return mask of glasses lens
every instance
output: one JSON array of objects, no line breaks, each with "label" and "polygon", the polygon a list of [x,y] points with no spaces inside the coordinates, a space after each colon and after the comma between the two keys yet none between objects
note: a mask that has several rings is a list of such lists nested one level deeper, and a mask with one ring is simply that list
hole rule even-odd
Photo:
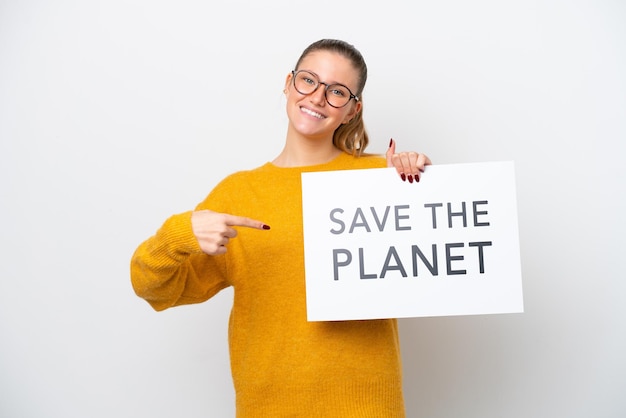
[{"label": "glasses lens", "polygon": [[326,98],[328,102],[331,106],[338,107],[342,107],[346,105],[350,100],[350,91],[343,85],[336,84],[328,86],[326,93]]},{"label": "glasses lens", "polygon": [[294,86],[299,93],[304,94],[309,94],[315,91],[319,85],[319,81],[315,75],[307,71],[300,71],[295,74],[294,81]]}]

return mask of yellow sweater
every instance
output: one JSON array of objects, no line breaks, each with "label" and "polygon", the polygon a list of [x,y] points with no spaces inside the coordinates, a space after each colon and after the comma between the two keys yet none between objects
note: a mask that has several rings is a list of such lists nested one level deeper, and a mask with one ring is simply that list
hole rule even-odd
[{"label": "yellow sweater", "polygon": [[334,322],[306,322],[301,190],[301,172],[386,167],[383,157],[367,156],[356,158],[343,153],[328,164],[303,167],[281,168],[269,163],[255,169],[236,173],[223,180],[198,207],[260,220],[272,226],[270,231],[239,227],[237,238],[231,240],[225,255],[211,256],[202,253],[192,232],[189,212],[171,216],[155,234],[138,247],[131,261],[131,280],[137,294],[148,301],[155,310],[162,310],[177,305],[203,302],[227,286],[234,286],[234,300],[229,323],[229,343],[231,366],[236,395],[237,417],[374,418],[404,417],[399,341],[396,319]]}]

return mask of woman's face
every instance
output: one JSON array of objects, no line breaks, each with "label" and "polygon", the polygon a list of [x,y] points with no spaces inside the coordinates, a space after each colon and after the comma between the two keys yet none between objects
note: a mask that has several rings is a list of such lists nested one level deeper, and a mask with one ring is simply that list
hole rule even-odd
[{"label": "woman's face", "polygon": [[353,93],[357,93],[358,73],[353,67],[350,60],[334,52],[320,50],[308,54],[301,62],[297,70],[306,70],[315,74],[321,83],[313,93],[303,95],[294,88],[292,73],[288,75],[285,86],[287,101],[287,113],[292,128],[301,135],[312,138],[332,139],[333,133],[342,123],[348,123],[361,108],[361,103],[352,99],[345,107],[337,108],[329,105],[326,100],[325,91],[326,85],[335,84],[342,84],[349,88]]}]

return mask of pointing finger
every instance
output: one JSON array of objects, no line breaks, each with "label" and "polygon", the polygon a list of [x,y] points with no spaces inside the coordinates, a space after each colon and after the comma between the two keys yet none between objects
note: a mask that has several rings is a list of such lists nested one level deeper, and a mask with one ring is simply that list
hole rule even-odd
[{"label": "pointing finger", "polygon": [[225,214],[225,221],[228,226],[240,226],[252,228],[257,229],[269,230],[270,226],[260,221],[245,217],[237,216],[233,215]]}]

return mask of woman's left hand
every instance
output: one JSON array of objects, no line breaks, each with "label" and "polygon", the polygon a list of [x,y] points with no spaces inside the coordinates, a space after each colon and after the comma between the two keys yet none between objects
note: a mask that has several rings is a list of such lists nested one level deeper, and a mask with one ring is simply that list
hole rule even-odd
[{"label": "woman's left hand", "polygon": [[395,167],[398,173],[403,181],[409,181],[410,183],[419,182],[421,173],[423,173],[426,165],[432,165],[429,157],[424,154],[420,154],[416,152],[407,152],[395,153],[395,149],[396,145],[395,141],[391,138],[389,147],[386,153],[387,163],[387,167]]}]

